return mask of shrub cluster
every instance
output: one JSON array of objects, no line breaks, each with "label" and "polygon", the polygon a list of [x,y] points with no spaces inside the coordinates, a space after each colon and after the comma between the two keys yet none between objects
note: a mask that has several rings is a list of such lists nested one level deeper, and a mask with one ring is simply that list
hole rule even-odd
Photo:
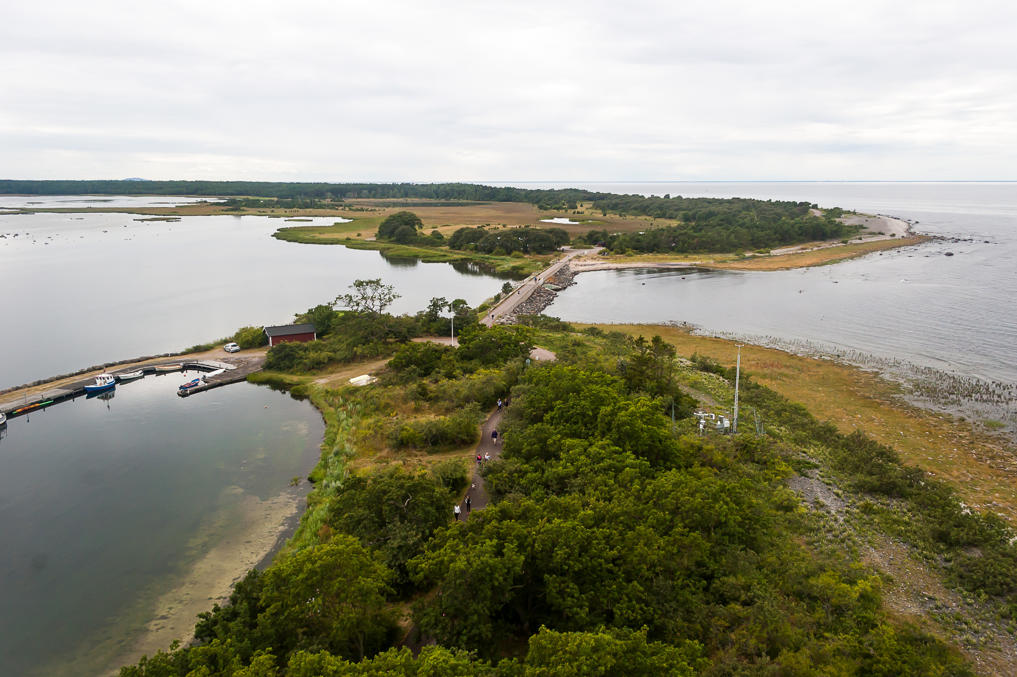
[{"label": "shrub cluster", "polygon": [[474,250],[490,254],[509,255],[517,252],[527,254],[542,254],[552,252],[569,243],[569,235],[563,229],[557,228],[540,229],[528,227],[489,231],[483,227],[464,227],[456,230],[448,239],[449,248],[463,250]]},{"label": "shrub cluster", "polygon": [[483,418],[479,406],[473,404],[447,416],[405,421],[396,420],[393,424],[389,437],[390,446],[397,449],[411,448],[418,449],[431,453],[464,447],[476,443],[479,435],[478,424]]}]

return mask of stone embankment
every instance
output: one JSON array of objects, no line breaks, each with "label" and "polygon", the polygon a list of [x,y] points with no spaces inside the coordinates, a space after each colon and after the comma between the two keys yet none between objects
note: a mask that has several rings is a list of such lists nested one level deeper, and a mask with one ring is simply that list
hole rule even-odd
[{"label": "stone embankment", "polygon": [[517,322],[517,317],[521,315],[538,315],[552,303],[560,291],[575,284],[575,274],[571,269],[569,264],[565,264],[533,291],[531,295],[511,312],[499,318],[498,324],[513,324]]}]

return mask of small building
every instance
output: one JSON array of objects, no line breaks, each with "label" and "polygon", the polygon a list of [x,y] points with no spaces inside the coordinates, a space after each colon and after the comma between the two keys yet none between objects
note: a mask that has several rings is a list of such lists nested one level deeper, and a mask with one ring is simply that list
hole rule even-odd
[{"label": "small building", "polygon": [[293,325],[288,325],[264,327],[264,332],[268,338],[268,343],[270,347],[286,342],[307,342],[316,340],[316,332],[313,324],[297,324]]}]

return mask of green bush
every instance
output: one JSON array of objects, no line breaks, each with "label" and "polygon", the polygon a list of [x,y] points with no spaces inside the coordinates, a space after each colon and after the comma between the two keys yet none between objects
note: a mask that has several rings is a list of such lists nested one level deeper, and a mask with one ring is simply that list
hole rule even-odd
[{"label": "green bush", "polygon": [[427,377],[440,367],[444,359],[451,357],[454,351],[451,347],[429,342],[411,343],[404,345],[398,349],[389,363],[389,367],[395,371],[410,377]]},{"label": "green bush", "polygon": [[478,424],[482,417],[479,406],[472,404],[448,416],[415,420],[397,424],[390,437],[391,446],[398,448],[416,448],[431,452],[453,449],[473,444],[477,441],[479,435]]},{"label": "green bush", "polygon": [[249,349],[267,345],[268,339],[262,328],[249,326],[238,329],[233,336],[233,341],[237,343],[242,349]]}]

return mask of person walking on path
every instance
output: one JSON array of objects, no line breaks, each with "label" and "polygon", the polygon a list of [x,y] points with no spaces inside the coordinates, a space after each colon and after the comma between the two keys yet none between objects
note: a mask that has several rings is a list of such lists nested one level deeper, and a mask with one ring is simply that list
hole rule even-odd
[{"label": "person walking on path", "polygon": [[468,494],[465,500],[466,513],[470,513],[471,509],[471,498]]},{"label": "person walking on path", "polygon": [[482,425],[481,436],[474,453],[481,460],[475,466],[469,487],[465,493],[470,499],[469,512],[463,515],[463,520],[473,519],[477,515],[488,505],[490,498],[483,476],[484,466],[493,460],[497,460],[501,452],[501,445],[497,445],[495,441],[498,437],[496,433],[500,425],[504,412],[492,407],[492,411]]},{"label": "person walking on path", "polygon": [[496,429],[491,431],[491,435],[492,443],[497,444],[498,442],[498,433]]},{"label": "person walking on path", "polygon": [[455,520],[458,521],[460,520],[461,510],[460,506],[461,505],[457,504],[454,507],[454,512]]}]

